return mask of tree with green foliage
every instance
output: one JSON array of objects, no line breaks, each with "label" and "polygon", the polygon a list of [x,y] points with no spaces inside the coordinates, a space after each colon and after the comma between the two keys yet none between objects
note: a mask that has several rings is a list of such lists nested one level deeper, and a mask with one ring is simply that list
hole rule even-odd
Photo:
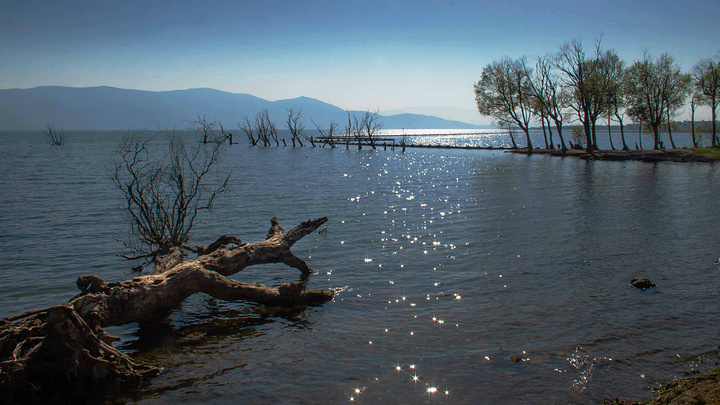
[{"label": "tree with green foliage", "polygon": [[[539,57],[536,63],[534,74],[530,83],[532,95],[541,107],[549,126],[549,119],[553,119],[560,141],[561,148],[563,152],[567,150],[566,144],[563,135],[563,128],[564,114],[569,102],[569,94],[562,85],[556,70],[553,67],[552,61],[550,56]],[[552,135],[549,142],[552,144]]]},{"label": "tree with green foliage", "polygon": [[660,127],[667,119],[669,110],[677,109],[678,104],[674,100],[680,97],[676,92],[681,91],[675,86],[679,82],[683,82],[683,77],[680,68],[671,56],[665,53],[654,61],[646,52],[641,61],[637,61],[628,69],[625,84],[628,100],[635,117],[650,127],[654,140],[654,149],[659,149],[663,147],[660,135]]},{"label": "tree with green foliage", "polygon": [[711,140],[713,148],[720,143],[717,136],[718,106],[720,103],[720,51],[715,56],[701,59],[698,62],[692,69],[692,74],[696,91],[704,97],[699,99],[702,103],[709,106],[712,112],[712,136]]},{"label": "tree with green foliage", "polygon": [[524,57],[514,60],[504,56],[500,61],[493,62],[485,67],[482,72],[481,80],[474,85],[477,106],[480,113],[484,115],[493,117],[500,123],[516,124],[525,134],[528,151],[532,151],[533,146],[529,133],[530,121],[532,117],[532,103],[530,77],[531,72],[527,69]]}]

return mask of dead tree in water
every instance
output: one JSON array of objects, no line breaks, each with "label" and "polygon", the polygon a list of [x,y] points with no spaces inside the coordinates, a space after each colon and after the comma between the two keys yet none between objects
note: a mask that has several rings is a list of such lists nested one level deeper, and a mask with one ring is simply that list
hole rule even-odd
[{"label": "dead tree in water", "polygon": [[369,110],[362,114],[360,128],[361,126],[361,133],[364,133],[366,139],[372,149],[376,149],[376,144],[378,133],[381,128],[379,121],[379,111],[377,110],[371,113]]},{"label": "dead tree in water", "polygon": [[42,131],[44,136],[45,136],[46,140],[50,145],[55,146],[60,146],[64,145],[67,141],[68,137],[63,129],[59,130],[61,131],[56,130],[54,126],[50,124],[47,124],[47,129]]},{"label": "dead tree in water", "polygon": [[202,143],[207,143],[217,141],[216,139],[210,139],[211,136],[214,136],[214,131],[217,124],[217,120],[211,121],[205,116],[198,115],[196,120],[191,122],[192,125],[196,132],[202,134]]},{"label": "dead tree in water", "polygon": [[323,147],[326,145],[330,145],[331,149],[336,147],[335,143],[335,139],[334,135],[337,128],[338,124],[333,121],[332,120],[326,133],[316,122],[312,121],[316,128],[323,142]]},{"label": "dead tree in water", "polygon": [[258,135],[258,138],[263,141],[263,146],[270,146],[270,142],[271,140],[275,142],[276,146],[279,146],[279,141],[276,128],[274,123],[270,119],[268,110],[265,109],[256,116],[255,130]]},{"label": "dead tree in water", "polygon": [[233,139],[233,134],[230,132],[226,133],[224,129],[223,125],[220,121],[218,124],[220,127],[222,135],[223,133],[224,140],[228,140],[228,144],[230,145],[237,144],[237,142],[234,142]]},{"label": "dead tree in water", "polygon": [[248,139],[252,146],[256,146],[259,140],[259,137],[257,137],[253,127],[248,117],[247,116],[243,118],[245,122],[244,123],[238,122],[238,127],[247,135]]},{"label": "dead tree in water", "polygon": [[289,115],[287,121],[287,127],[291,134],[293,147],[297,146],[296,145],[296,141],[299,143],[300,147],[304,146],[301,138],[302,132],[305,128],[303,124],[300,121],[302,114],[302,109],[296,112],[292,109],[288,109]]},{"label": "dead tree in water", "polygon": [[141,131],[127,135],[121,142],[114,165],[111,178],[115,185],[123,193],[124,207],[130,227],[129,235],[123,243],[131,254],[122,256],[129,259],[145,259],[147,263],[157,261],[159,257],[167,255],[173,247],[182,246],[190,239],[192,229],[198,214],[202,211],[212,208],[215,199],[226,190],[230,175],[213,179],[213,170],[219,161],[223,147],[222,143],[201,144],[207,140],[203,137],[197,145],[187,147],[184,139],[175,133],[169,136],[166,153],[150,150],[151,143],[158,135],[150,137]]},{"label": "dead tree in water", "polygon": [[[249,266],[267,263],[283,263],[307,275],[313,271],[305,261],[294,254],[291,249],[295,243],[327,222],[327,217],[304,221],[286,233],[275,217],[271,219],[271,227],[263,241],[246,243],[233,236],[223,236],[208,246],[188,246],[190,232],[199,211],[210,208],[215,198],[225,190],[229,177],[219,177],[217,184],[207,179],[220,157],[221,143],[203,144],[200,138],[196,148],[187,148],[179,136],[170,136],[167,153],[150,151],[151,138],[140,132],[126,136],[119,149],[112,179],[124,196],[132,236],[125,245],[138,255],[125,258],[153,260],[154,269],[150,274],[120,282],[106,282],[94,274],[76,279],[80,294],[60,305],[33,311],[0,320],[0,397],[9,402],[72,402],[107,395],[111,390],[133,385],[158,375],[161,370],[150,365],[138,364],[111,345],[118,339],[109,335],[103,328],[137,322],[149,322],[166,317],[188,297],[201,292],[221,300],[243,300],[270,306],[288,307],[319,304],[332,298],[334,292],[325,290],[306,291],[304,282],[288,283],[277,287],[237,282],[229,277]],[[185,251],[197,253],[197,258],[187,260]]]},{"label": "dead tree in water", "polygon": [[131,358],[113,347],[111,342],[120,340],[105,333],[104,327],[156,320],[165,316],[191,295],[202,292],[220,300],[244,300],[270,306],[291,306],[320,304],[331,299],[334,292],[326,290],[306,290],[304,283],[290,283],[275,287],[237,282],[228,277],[249,266],[264,263],[284,263],[306,274],[313,272],[306,262],[293,254],[290,247],[325,223],[327,217],[302,222],[287,233],[274,217],[265,241],[244,243],[232,236],[223,236],[209,246],[183,247],[199,253],[197,258],[187,261],[177,245],[160,260],[153,274],[120,282],[107,282],[94,275],[79,277],[76,283],[81,292],[67,302],[53,307],[36,310],[0,320],[0,394],[5,401],[35,403],[49,400],[66,402],[76,398],[87,402],[88,398],[107,395],[112,389],[132,386],[158,375],[161,370],[151,365],[135,363]]}]

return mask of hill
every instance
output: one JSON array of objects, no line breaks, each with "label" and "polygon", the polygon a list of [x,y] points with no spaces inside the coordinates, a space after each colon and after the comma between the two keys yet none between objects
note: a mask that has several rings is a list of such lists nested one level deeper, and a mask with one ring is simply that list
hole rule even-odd
[{"label": "hill", "polygon": [[[284,127],[288,108],[303,111],[303,124],[308,128],[314,128],[311,119],[325,128],[332,119],[342,126],[347,119],[345,110],[319,100],[306,97],[274,101],[270,101],[247,94],[226,92],[205,88],[157,92],[106,87],[95,87],[81,88],[54,86],[45,86],[28,89],[10,89],[0,90],[0,130],[34,130],[43,128],[47,123],[70,130],[122,130],[133,128],[175,127],[181,129],[187,128],[198,115],[204,115],[213,120],[219,120],[227,127],[234,128],[245,115],[253,119],[262,109],[267,109],[279,129]],[[466,123],[446,120],[428,115],[414,114],[399,114],[380,117],[382,127],[388,129],[442,129],[446,128],[461,129],[471,129],[479,127]]]}]

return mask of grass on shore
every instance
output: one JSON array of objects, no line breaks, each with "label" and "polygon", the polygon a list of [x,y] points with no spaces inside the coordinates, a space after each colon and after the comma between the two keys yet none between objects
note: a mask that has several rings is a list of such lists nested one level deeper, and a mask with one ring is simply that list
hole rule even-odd
[{"label": "grass on shore", "polygon": [[693,148],[692,150],[697,153],[702,154],[708,154],[712,155],[716,157],[720,157],[720,147],[707,147],[703,148]]}]

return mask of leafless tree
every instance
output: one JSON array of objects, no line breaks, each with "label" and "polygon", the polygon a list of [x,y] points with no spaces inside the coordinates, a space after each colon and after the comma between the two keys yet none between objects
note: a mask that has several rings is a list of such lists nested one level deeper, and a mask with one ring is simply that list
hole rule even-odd
[{"label": "leafless tree", "polygon": [[68,137],[65,133],[64,129],[59,130],[59,131],[55,129],[54,125],[47,124],[45,130],[43,130],[43,135],[45,136],[46,140],[50,145],[55,146],[60,146],[64,145],[67,141]]},{"label": "leafless tree", "polygon": [[[402,152],[405,152],[408,142],[407,140],[407,136],[405,132],[405,131],[404,127],[402,130],[402,136],[399,142],[399,146],[401,146],[402,150]],[[393,149],[394,151],[394,146]]]},{"label": "leafless tree", "polygon": [[287,127],[291,134],[293,147],[297,146],[296,145],[296,140],[300,147],[304,146],[302,142],[302,133],[305,128],[303,124],[299,121],[302,117],[302,109],[296,111],[291,108],[288,111]]},{"label": "leafless tree", "polygon": [[202,137],[202,143],[215,142],[220,141],[214,138],[214,130],[218,123],[216,119],[212,121],[204,115],[198,115],[196,120],[191,122],[191,124],[197,133],[199,133]]},{"label": "leafless tree", "polygon": [[251,146],[256,146],[259,140],[253,126],[250,122],[250,119],[246,116],[243,118],[244,122],[238,122],[238,128],[242,130],[248,138],[249,142],[250,142]]},{"label": "leafless tree", "polygon": [[362,133],[363,131],[363,126],[361,122],[358,118],[356,114],[346,110],[346,113],[348,117],[348,123],[345,129],[346,141],[349,145],[349,140],[352,139],[357,143],[358,150],[362,149],[363,139]]},{"label": "leafless tree", "polygon": [[255,125],[255,131],[258,135],[258,139],[262,141],[264,146],[270,146],[270,142],[273,141],[275,142],[276,146],[279,146],[279,141],[276,128],[274,123],[270,120],[269,113],[268,109],[264,109],[256,116]]},{"label": "leafless tree", "polygon": [[370,112],[369,110],[362,114],[359,126],[361,137],[365,136],[364,137],[372,148],[376,150],[376,143],[379,132],[381,128],[381,124],[379,122],[379,111]]},{"label": "leafless tree", "polygon": [[335,141],[335,133],[339,124],[331,120],[327,132],[317,123],[311,120],[316,128],[320,136],[323,143],[323,147],[328,144],[332,148],[336,148]]},{"label": "leafless tree", "polygon": [[226,190],[230,176],[218,176],[215,170],[224,148],[221,143],[202,144],[202,140],[189,146],[179,134],[170,133],[166,142],[161,142],[161,134],[150,136],[141,130],[127,134],[122,140],[118,149],[111,174],[112,181],[122,194],[124,208],[130,226],[128,238],[122,242],[130,252],[121,256],[130,259],[146,259],[146,264],[167,254],[172,248],[181,247],[190,239],[192,229],[200,212],[212,208],[216,198]]},{"label": "leafless tree", "polygon": [[223,135],[223,139],[228,140],[228,144],[230,145],[237,144],[237,142],[234,142],[232,133],[230,132],[225,132],[223,124],[220,122],[218,122],[218,124],[221,130],[221,132]]}]

